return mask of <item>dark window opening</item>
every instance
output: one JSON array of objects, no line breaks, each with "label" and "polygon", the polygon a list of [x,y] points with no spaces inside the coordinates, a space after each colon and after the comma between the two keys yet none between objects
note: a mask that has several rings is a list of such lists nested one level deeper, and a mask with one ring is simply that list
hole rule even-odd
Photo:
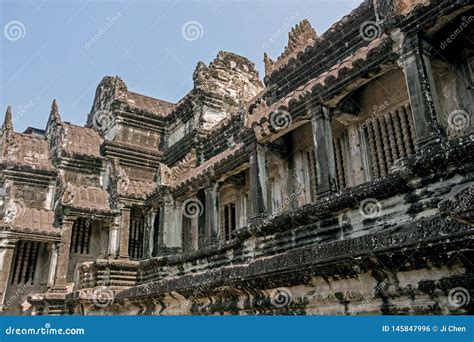
[{"label": "dark window opening", "polygon": [[92,224],[90,219],[82,218],[78,218],[73,225],[71,238],[70,251],[72,253],[85,254],[89,254],[90,250],[89,244],[91,235],[91,228]]},{"label": "dark window opening", "polygon": [[11,284],[33,284],[34,282],[35,271],[38,258],[39,242],[27,241],[20,241],[18,244],[15,257],[13,269],[13,273],[11,279]]},{"label": "dark window opening", "polygon": [[141,210],[137,208],[132,208],[131,213],[130,221],[129,240],[129,255],[131,259],[140,259],[143,257],[144,237],[144,225],[145,221],[144,216]]},{"label": "dark window opening", "polygon": [[224,240],[228,240],[232,237],[232,233],[236,228],[236,212],[235,205],[234,203],[231,203],[224,205],[221,207],[220,216],[221,229]]}]

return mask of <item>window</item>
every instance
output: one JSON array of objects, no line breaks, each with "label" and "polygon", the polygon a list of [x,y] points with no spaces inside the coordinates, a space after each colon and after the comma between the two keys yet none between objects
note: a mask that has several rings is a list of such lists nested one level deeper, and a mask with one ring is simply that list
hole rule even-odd
[{"label": "window", "polygon": [[73,225],[71,239],[70,249],[70,253],[85,254],[89,254],[89,245],[91,234],[91,223],[90,219],[82,218],[78,218]]},{"label": "window", "polygon": [[409,104],[404,104],[396,109],[377,116],[367,121],[364,131],[368,142],[373,178],[375,179],[386,176],[390,168],[397,159],[410,155],[414,153],[416,138],[411,110]]},{"label": "window", "polygon": [[20,241],[18,244],[14,261],[13,271],[11,279],[11,284],[33,284],[38,256],[38,252],[40,243],[31,241]]},{"label": "window", "polygon": [[230,203],[225,205],[221,206],[220,213],[220,225],[222,233],[223,240],[230,240],[232,232],[236,229],[236,211],[234,203]]},{"label": "window", "polygon": [[144,225],[145,221],[144,216],[141,210],[137,208],[132,208],[130,216],[129,244],[129,255],[131,259],[141,259],[143,256],[143,249],[144,229]]}]

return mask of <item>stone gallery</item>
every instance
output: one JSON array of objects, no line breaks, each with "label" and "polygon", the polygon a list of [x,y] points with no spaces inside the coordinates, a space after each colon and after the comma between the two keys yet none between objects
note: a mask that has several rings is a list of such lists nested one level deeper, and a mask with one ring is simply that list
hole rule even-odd
[{"label": "stone gallery", "polygon": [[61,121],[61,106],[53,100],[46,127],[15,132],[10,106],[7,110],[1,132],[0,179],[0,301],[2,313],[20,315],[311,315],[464,314],[473,312],[474,138],[474,3],[468,0],[367,0],[321,35],[304,19],[289,32],[287,46],[279,57],[264,56],[265,74],[262,82],[253,63],[244,57],[222,50],[210,64],[198,62],[193,75],[194,88],[176,104],[135,93],[118,77],[105,76],[99,85],[84,127]]}]

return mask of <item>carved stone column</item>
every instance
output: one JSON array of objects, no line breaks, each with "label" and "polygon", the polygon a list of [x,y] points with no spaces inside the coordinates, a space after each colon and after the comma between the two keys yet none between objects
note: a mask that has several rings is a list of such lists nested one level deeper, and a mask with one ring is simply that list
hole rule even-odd
[{"label": "carved stone column", "polygon": [[50,261],[48,277],[48,281],[47,285],[49,289],[50,288],[54,286],[55,279],[58,260],[59,246],[59,244],[55,242],[49,244],[50,257]]},{"label": "carved stone column", "polygon": [[121,221],[121,217],[116,217],[113,222],[109,225],[109,235],[108,254],[109,258],[117,258],[118,254],[119,245],[119,241],[120,233],[119,235]]},{"label": "carved stone column", "polygon": [[328,109],[322,106],[316,106],[311,108],[312,120],[311,118],[313,139],[315,148],[315,159],[317,179],[317,195],[321,197],[335,191],[337,187],[337,179],[335,161],[333,139],[330,113]]},{"label": "carved stone column", "polygon": [[159,238],[158,255],[165,255],[177,253],[181,250],[181,226],[182,216],[181,203],[174,201],[173,197],[169,194],[166,194],[163,199],[163,205],[160,211],[160,231]]},{"label": "carved stone column", "polygon": [[436,118],[436,111],[438,107],[436,90],[433,79],[430,59],[431,55],[431,49],[428,44],[419,37],[417,33],[409,36],[405,37],[401,59],[403,65],[410,102],[416,133],[416,142],[417,148],[432,144],[440,138],[440,132]]},{"label": "carved stone column", "polygon": [[145,219],[144,243],[144,253],[143,257],[146,259],[152,257],[152,254],[154,249],[154,245],[155,227],[154,225],[155,219],[157,215],[157,209],[151,209],[146,212]]},{"label": "carved stone column", "polygon": [[250,221],[255,221],[266,216],[268,212],[267,193],[267,183],[268,179],[266,165],[266,148],[256,143],[254,150],[251,154],[249,159],[250,167],[250,213],[249,217]]},{"label": "carved stone column", "polygon": [[120,229],[120,239],[119,254],[119,258],[129,258],[129,238],[130,216],[130,208],[122,208],[121,212]]},{"label": "carved stone column", "polygon": [[61,238],[59,249],[58,258],[55,277],[54,291],[61,292],[65,292],[67,289],[67,275],[69,260],[71,238],[74,221],[74,219],[64,219],[62,223]]},{"label": "carved stone column", "polygon": [[205,229],[205,237],[204,246],[209,247],[215,245],[219,239],[219,227],[218,204],[218,183],[211,183],[205,190]]},{"label": "carved stone column", "polygon": [[2,239],[0,242],[0,311],[2,310],[7,290],[8,284],[12,263],[14,251],[17,240],[15,239]]}]

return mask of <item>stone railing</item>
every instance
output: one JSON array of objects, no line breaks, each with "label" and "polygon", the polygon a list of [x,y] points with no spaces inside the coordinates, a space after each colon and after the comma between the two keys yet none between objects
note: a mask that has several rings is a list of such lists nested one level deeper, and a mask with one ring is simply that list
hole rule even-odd
[{"label": "stone railing", "polygon": [[93,262],[84,263],[78,266],[76,270],[77,275],[76,279],[77,279],[74,289],[77,290],[89,288],[93,288],[99,286],[103,286],[115,288],[120,288],[134,286],[137,284],[137,278],[139,262],[137,261],[106,259],[100,259]]}]

